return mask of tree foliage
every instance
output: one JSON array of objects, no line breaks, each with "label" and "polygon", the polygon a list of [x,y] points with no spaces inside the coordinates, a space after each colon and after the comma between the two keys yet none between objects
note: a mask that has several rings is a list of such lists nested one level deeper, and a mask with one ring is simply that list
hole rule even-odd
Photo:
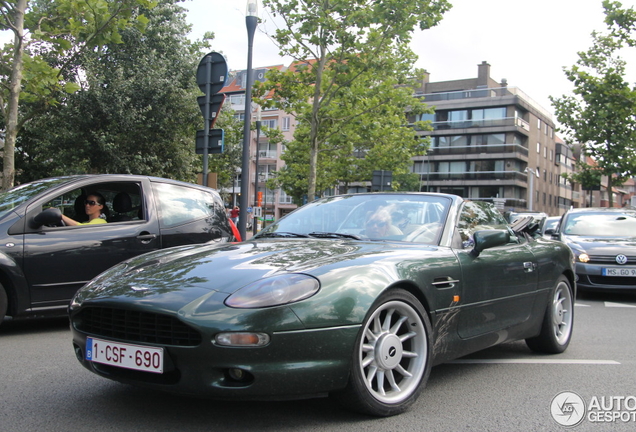
[{"label": "tree foliage", "polygon": [[196,99],[200,95],[195,76],[204,43],[190,41],[187,37],[190,27],[186,22],[185,10],[177,4],[179,0],[161,0],[156,7],[141,11],[150,19],[144,32],[132,27],[120,32],[120,43],[110,44],[80,55],[72,69],[77,70],[77,80],[82,88],[26,126],[19,140],[17,157],[23,169],[19,179],[23,181],[54,175],[74,173],[131,173],[153,175],[193,181],[202,164],[194,151],[195,132],[204,125]]},{"label": "tree foliage", "polygon": [[328,2],[303,0],[264,0],[264,5],[285,24],[272,36],[278,44],[281,55],[294,57],[295,62],[287,71],[269,70],[266,82],[256,84],[255,94],[265,106],[274,106],[294,115],[298,123],[293,140],[282,157],[287,165],[278,173],[277,182],[297,201],[305,193],[311,201],[318,192],[339,183],[369,180],[374,169],[392,170],[396,174],[407,173],[411,156],[425,151],[426,141],[416,140],[407,125],[406,111],[416,114],[430,111],[413,96],[413,87],[421,84],[419,73],[412,68],[416,57],[408,46],[414,28],[427,29],[438,23],[450,6],[445,0],[336,0]]},{"label": "tree foliage", "polygon": [[67,70],[77,57],[90,50],[111,43],[121,43],[121,32],[131,27],[141,29],[145,27],[147,20],[139,11],[139,7],[151,8],[155,2],[151,0],[16,0],[0,2],[0,29],[13,31],[13,42],[5,45],[0,54],[0,110],[5,127],[2,188],[7,189],[13,185],[15,175],[14,150],[18,133],[27,121],[42,113],[47,107],[59,103],[63,95],[76,91],[78,87]]},{"label": "tree foliage", "polygon": [[572,176],[572,180],[580,183],[589,182],[590,177],[606,176],[610,207],[613,206],[612,186],[621,184],[636,172],[636,88],[625,80],[625,62],[620,56],[620,50],[634,48],[636,44],[633,36],[636,29],[636,14],[632,8],[622,10],[620,2],[607,0],[602,3],[605,10],[605,22],[609,28],[607,33],[593,33],[593,45],[588,51],[579,53],[579,60],[572,67],[564,69],[566,76],[575,86],[573,95],[551,98],[558,120],[563,126],[561,130],[566,133],[565,141],[570,145],[580,142],[583,146],[583,153],[593,158],[598,165],[592,169],[587,167],[582,163],[578,163],[579,173]]}]

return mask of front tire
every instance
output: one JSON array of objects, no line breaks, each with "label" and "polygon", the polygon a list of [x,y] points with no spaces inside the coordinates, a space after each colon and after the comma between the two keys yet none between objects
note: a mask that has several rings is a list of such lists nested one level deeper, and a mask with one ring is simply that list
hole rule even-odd
[{"label": "front tire", "polygon": [[571,339],[573,327],[573,307],[574,305],[572,289],[568,280],[565,276],[561,276],[552,292],[551,300],[548,304],[541,329],[541,333],[537,336],[532,338],[526,339],[527,346],[534,351],[543,353],[556,354],[564,352],[567,348]]},{"label": "front tire", "polygon": [[333,395],[339,402],[348,408],[361,413],[384,417],[402,413],[415,402],[425,385],[431,370],[431,326],[429,318],[419,301],[411,294],[403,290],[396,289],[388,291],[379,297],[365,318],[356,341],[352,362],[352,368],[348,385],[344,390]]}]

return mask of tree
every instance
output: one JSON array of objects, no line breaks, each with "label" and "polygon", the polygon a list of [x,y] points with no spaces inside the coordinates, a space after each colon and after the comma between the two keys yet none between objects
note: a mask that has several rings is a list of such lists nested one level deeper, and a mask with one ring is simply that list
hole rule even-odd
[{"label": "tree", "polygon": [[612,188],[621,184],[636,172],[636,89],[625,80],[625,61],[620,58],[619,50],[636,45],[632,35],[636,27],[636,14],[633,9],[622,9],[619,2],[605,0],[603,4],[606,16],[605,21],[609,30],[608,34],[593,33],[593,46],[586,52],[580,52],[578,62],[569,69],[564,69],[568,80],[575,84],[574,95],[558,98],[550,97],[558,120],[562,125],[561,131],[567,133],[565,140],[569,146],[580,142],[583,146],[583,153],[593,158],[597,164],[594,170],[583,169],[571,178],[579,183],[587,182],[591,174],[606,176],[609,199],[609,206],[613,208],[613,199]]},{"label": "tree", "polygon": [[[16,0],[0,2],[0,29],[13,31],[14,41],[6,45],[0,53],[0,109],[5,125],[2,190],[8,189],[13,186],[15,174],[14,151],[18,133],[25,123],[47,106],[55,105],[61,92],[71,93],[79,88],[65,73],[65,69],[80,55],[88,50],[121,40],[121,31],[132,26],[140,29],[144,27],[147,21],[143,15],[137,13],[137,8],[141,6],[149,8],[155,3],[150,0]],[[57,58],[58,64],[54,67],[48,60],[52,57]]]},{"label": "tree", "polygon": [[318,2],[303,0],[264,0],[264,5],[270,8],[274,16],[280,16],[284,24],[273,36],[283,56],[290,56],[297,61],[286,71],[269,70],[266,83],[256,83],[254,95],[261,96],[260,104],[274,106],[296,116],[298,124],[293,141],[288,144],[284,159],[287,165],[279,174],[278,179],[286,191],[297,198],[300,188],[305,188],[309,200],[313,200],[317,191],[341,181],[370,179],[372,169],[390,169],[405,174],[412,155],[425,150],[426,141],[415,140],[413,131],[405,127],[407,109],[413,114],[429,112],[421,102],[413,97],[412,86],[419,85],[417,73],[412,67],[416,57],[408,46],[414,28],[426,29],[437,24],[450,6],[445,0],[418,1],[414,0],[336,0],[328,2]]},{"label": "tree", "polygon": [[121,30],[121,42],[108,44],[80,55],[73,67],[79,71],[77,79],[82,88],[26,125],[20,138],[16,156],[24,168],[19,174],[22,181],[54,175],[77,173],[131,173],[153,175],[193,181],[201,163],[194,151],[194,141],[196,130],[201,128],[203,121],[195,98],[201,94],[195,79],[196,69],[207,43],[190,41],[187,37],[190,27],[186,22],[185,10],[177,4],[180,0],[161,0],[156,7],[141,10],[149,19],[144,33],[134,27]]}]

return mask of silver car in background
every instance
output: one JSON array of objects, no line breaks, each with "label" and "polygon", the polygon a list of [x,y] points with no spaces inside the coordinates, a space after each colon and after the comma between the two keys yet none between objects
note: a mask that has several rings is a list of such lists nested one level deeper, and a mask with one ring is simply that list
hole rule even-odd
[{"label": "silver car in background", "polygon": [[615,208],[580,208],[569,210],[564,216],[558,229],[553,238],[557,238],[567,244],[574,253],[578,288],[584,291],[615,291],[636,290],[636,211],[632,210]]}]

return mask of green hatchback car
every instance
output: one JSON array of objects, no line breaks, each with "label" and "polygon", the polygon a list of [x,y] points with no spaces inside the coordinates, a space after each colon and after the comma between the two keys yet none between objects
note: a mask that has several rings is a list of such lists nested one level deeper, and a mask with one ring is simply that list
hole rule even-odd
[{"label": "green hatchback car", "polygon": [[525,233],[523,222],[510,226],[492,204],[447,194],[425,193],[375,193],[334,196],[304,205],[243,243],[185,246],[145,254],[115,266],[87,284],[73,298],[70,309],[73,344],[77,358],[87,369],[106,378],[158,390],[226,399],[272,399],[328,394],[350,409],[376,416],[390,416],[406,411],[425,387],[432,366],[503,342],[524,340],[533,351],[556,354],[565,351],[572,336],[575,289],[572,251],[564,244]]}]

